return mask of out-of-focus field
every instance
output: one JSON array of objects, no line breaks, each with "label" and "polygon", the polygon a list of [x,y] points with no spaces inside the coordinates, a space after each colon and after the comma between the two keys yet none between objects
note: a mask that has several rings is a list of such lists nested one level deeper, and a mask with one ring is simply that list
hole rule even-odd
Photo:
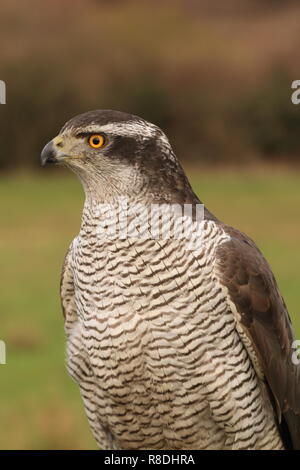
[{"label": "out-of-focus field", "polygon": [[[0,244],[1,270],[1,292],[0,301],[1,321],[0,338],[7,343],[7,365],[0,365],[1,382],[0,395],[0,449],[79,449],[96,448],[85,417],[78,389],[65,371],[64,358],[64,336],[58,289],[62,260],[69,243],[76,234],[79,227],[83,195],[80,184],[75,177],[63,171],[59,174],[46,170],[44,174],[12,176],[4,175],[0,176],[1,221]],[[300,173],[290,171],[272,172],[265,169],[257,172],[225,172],[221,170],[193,172],[192,181],[197,194],[219,218],[245,231],[254,238],[270,262],[288,306],[295,325],[296,335],[300,337],[299,293],[300,237],[299,209],[300,205]]]}]

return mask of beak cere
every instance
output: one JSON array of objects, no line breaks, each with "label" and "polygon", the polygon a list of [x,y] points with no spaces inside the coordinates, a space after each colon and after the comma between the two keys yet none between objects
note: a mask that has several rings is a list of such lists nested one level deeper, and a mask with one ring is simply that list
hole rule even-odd
[{"label": "beak cere", "polygon": [[52,141],[50,141],[43,149],[41,155],[41,165],[43,166],[47,163],[58,163],[57,156],[57,152],[55,149]]}]

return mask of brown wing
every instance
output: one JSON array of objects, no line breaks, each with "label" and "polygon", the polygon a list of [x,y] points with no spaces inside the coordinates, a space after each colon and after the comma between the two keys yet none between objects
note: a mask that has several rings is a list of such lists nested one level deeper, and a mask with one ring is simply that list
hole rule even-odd
[{"label": "brown wing", "polygon": [[222,284],[227,287],[231,300],[235,305],[241,317],[241,326],[251,341],[267,383],[269,387],[274,408],[277,415],[279,428],[286,446],[296,449],[300,449],[300,366],[292,363],[292,343],[294,339],[291,323],[285,304],[279,292],[275,279],[267,262],[252,240],[240,232],[230,227],[223,225],[224,230],[231,235],[231,240],[219,247],[217,253],[220,275]]},{"label": "brown wing", "polygon": [[71,245],[65,256],[62,269],[60,285],[60,293],[62,309],[64,317],[65,323],[65,329],[67,334],[77,320],[77,314],[76,309],[74,289],[73,280],[73,275],[71,267],[70,258],[71,253],[72,245]]}]

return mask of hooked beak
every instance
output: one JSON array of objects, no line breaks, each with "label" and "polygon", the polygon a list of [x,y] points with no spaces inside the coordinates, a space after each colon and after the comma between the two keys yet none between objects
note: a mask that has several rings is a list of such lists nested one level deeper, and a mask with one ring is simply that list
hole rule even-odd
[{"label": "hooked beak", "polygon": [[59,151],[54,144],[53,140],[46,144],[41,153],[41,165],[44,166],[48,163],[55,164],[60,163],[66,156],[63,152]]}]

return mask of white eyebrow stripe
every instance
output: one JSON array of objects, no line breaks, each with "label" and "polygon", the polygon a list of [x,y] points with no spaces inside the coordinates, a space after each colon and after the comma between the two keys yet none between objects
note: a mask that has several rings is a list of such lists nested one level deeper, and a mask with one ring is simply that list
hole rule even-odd
[{"label": "white eyebrow stripe", "polygon": [[92,124],[88,126],[84,127],[84,132],[104,132],[111,133],[115,135],[127,136],[132,137],[136,136],[153,137],[155,136],[158,129],[155,125],[148,124],[141,122],[129,121],[118,123],[111,123],[101,126],[96,124]]}]

